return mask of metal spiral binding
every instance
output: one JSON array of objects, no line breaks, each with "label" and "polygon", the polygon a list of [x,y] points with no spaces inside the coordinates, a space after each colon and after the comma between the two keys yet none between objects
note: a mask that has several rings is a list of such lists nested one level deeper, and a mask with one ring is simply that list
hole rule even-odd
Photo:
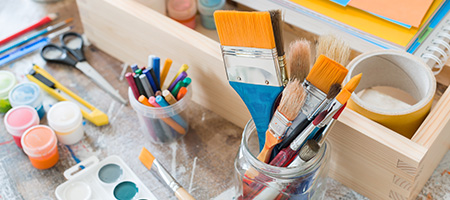
[{"label": "metal spiral binding", "polygon": [[426,53],[424,53],[420,56],[425,60],[423,61],[427,62],[430,60],[434,61],[436,63],[432,68],[433,73],[436,75],[441,72],[442,69],[450,55],[450,20],[448,20],[444,23],[447,24],[441,28],[441,32],[437,35],[437,38],[432,40],[432,42],[431,43],[435,46],[428,46],[426,49]]}]

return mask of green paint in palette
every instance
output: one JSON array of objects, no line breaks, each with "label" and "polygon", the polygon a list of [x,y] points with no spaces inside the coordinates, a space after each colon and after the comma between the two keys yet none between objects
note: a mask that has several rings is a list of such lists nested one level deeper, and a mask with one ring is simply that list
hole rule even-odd
[{"label": "green paint in palette", "polygon": [[138,189],[135,183],[128,181],[124,181],[126,182],[122,182],[115,187],[114,190],[114,197],[119,200],[131,200],[137,195],[138,191]]}]

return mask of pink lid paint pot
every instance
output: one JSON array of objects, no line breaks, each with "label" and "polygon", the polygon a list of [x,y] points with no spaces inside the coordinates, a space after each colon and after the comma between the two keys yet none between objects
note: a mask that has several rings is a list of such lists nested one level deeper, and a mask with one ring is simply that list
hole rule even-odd
[{"label": "pink lid paint pot", "polygon": [[167,6],[168,14],[171,18],[192,29],[194,29],[196,25],[196,20],[195,18],[197,10],[196,4],[195,0],[169,0]]},{"label": "pink lid paint pot", "polygon": [[57,137],[59,142],[66,145],[70,145],[74,144],[78,142],[83,138],[84,132],[82,122],[82,114],[79,106],[72,102],[67,101],[63,101],[55,104],[51,107],[47,114],[47,118],[49,126],[55,131]]},{"label": "pink lid paint pot", "polygon": [[11,134],[12,135],[15,142],[18,147],[22,148],[21,142],[21,138],[24,132],[29,128],[33,126],[35,126],[39,124],[39,117],[37,111],[33,108],[29,106],[17,106],[7,112],[4,118],[4,122],[7,132]]}]

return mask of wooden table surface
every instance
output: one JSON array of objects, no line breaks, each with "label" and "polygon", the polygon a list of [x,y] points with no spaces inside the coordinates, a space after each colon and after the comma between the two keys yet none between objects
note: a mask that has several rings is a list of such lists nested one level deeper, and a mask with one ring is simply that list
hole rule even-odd
[{"label": "wooden table surface", "polygon": [[[11,137],[4,128],[3,119],[4,114],[1,114],[0,127],[0,199],[56,199],[54,192],[57,186],[65,182],[63,171],[76,164],[68,149],[72,149],[76,157],[82,160],[94,155],[101,160],[111,155],[117,155],[121,157],[155,195],[159,199],[175,199],[169,188],[159,181],[140,163],[138,156],[142,147],[149,149],[184,187],[198,199],[211,199],[217,196],[221,199],[229,196],[232,183],[234,158],[239,146],[242,129],[234,125],[208,110],[197,104],[193,103],[188,107],[190,130],[185,137],[172,144],[162,145],[152,144],[149,140],[149,135],[141,131],[135,111],[128,105],[122,105],[113,99],[87,77],[75,68],[60,64],[46,63],[37,52],[0,69],[15,72],[19,81],[26,81],[25,75],[34,63],[45,69],[64,85],[77,94],[109,115],[110,125],[98,127],[89,122],[84,125],[85,137],[81,142],[69,146],[59,145],[60,160],[55,167],[47,170],[38,170],[32,167],[26,155],[16,146]],[[40,3],[30,0],[1,0],[0,5],[0,38],[3,38],[43,17],[48,13],[58,12],[60,16],[53,24],[73,16],[73,30],[82,34],[83,30],[75,0],[64,0],[54,3]],[[127,98],[127,82],[119,80],[122,69],[121,62],[99,50],[94,46],[87,46],[84,51],[89,63],[109,81],[114,87],[118,89],[123,97]],[[349,189],[330,179],[328,185],[333,185],[333,189]],[[361,196],[332,196],[326,195],[330,198],[351,199],[363,197]],[[44,104],[51,104],[56,103],[47,97]],[[42,119],[41,124],[47,124],[46,119]],[[57,39],[53,43],[60,43]]]}]

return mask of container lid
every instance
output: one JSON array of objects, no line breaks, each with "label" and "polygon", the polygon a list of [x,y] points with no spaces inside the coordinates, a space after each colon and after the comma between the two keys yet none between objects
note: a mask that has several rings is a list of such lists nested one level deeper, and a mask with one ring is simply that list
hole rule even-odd
[{"label": "container lid", "polygon": [[41,95],[41,91],[38,85],[32,82],[25,82],[27,83],[22,83],[17,85],[13,88],[9,94],[9,100],[11,104],[13,107],[21,105],[28,105],[35,108],[39,106],[42,102],[42,99],[40,99]]},{"label": "container lid", "polygon": [[191,18],[195,15],[197,11],[195,1],[193,0],[169,0],[168,5],[168,12],[169,16],[177,20],[186,20]]},{"label": "container lid", "polygon": [[199,6],[202,5],[200,6],[210,7],[208,8],[213,8],[225,2],[225,0],[199,0],[200,4]]},{"label": "container lid", "polygon": [[50,153],[56,147],[57,141],[56,136],[54,132],[50,127],[43,125],[38,125],[30,128],[24,133],[22,137],[21,142],[23,149],[27,155],[36,157],[46,155]]},{"label": "container lid", "polygon": [[51,107],[47,114],[47,119],[49,124],[55,131],[60,132],[67,132],[72,130],[78,127],[82,122],[82,114],[79,106],[76,104],[72,102],[68,101],[63,101],[55,104]]},{"label": "container lid", "polygon": [[13,73],[12,73],[8,71],[1,70],[0,73],[0,99],[7,98],[10,90],[13,88],[16,83],[16,79]]},{"label": "container lid", "polygon": [[4,118],[4,123],[7,130],[10,134],[17,136],[21,136],[23,132],[24,132],[29,128],[35,125],[39,125],[39,117],[37,111],[33,108],[29,106],[18,106],[13,108],[7,112]]}]

